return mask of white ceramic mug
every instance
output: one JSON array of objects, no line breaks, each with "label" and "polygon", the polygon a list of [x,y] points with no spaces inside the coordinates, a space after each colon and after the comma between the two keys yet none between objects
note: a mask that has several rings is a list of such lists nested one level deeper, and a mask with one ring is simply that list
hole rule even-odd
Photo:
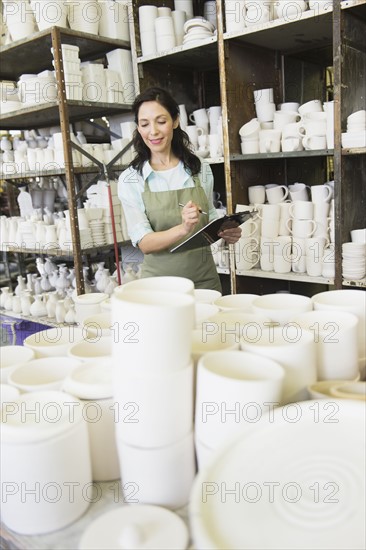
[{"label": "white ceramic mug", "polygon": [[281,141],[281,148],[283,152],[301,151],[303,148],[302,140],[300,138],[296,137],[286,137],[288,138],[283,138]]},{"label": "white ceramic mug", "polygon": [[331,199],[332,193],[332,189],[329,185],[325,184],[321,185],[313,185],[310,189],[312,202],[316,203],[317,202],[327,202]]},{"label": "white ceramic mug", "polygon": [[209,119],[205,108],[201,108],[194,111],[188,117],[190,121],[203,129],[204,133],[208,134],[209,123]]},{"label": "white ceramic mug", "polygon": [[322,273],[324,249],[328,242],[326,238],[322,237],[310,237],[305,240],[306,256],[306,269],[308,276],[319,277],[323,274]]},{"label": "white ceramic mug", "polygon": [[259,135],[259,143],[260,153],[270,153],[279,152],[281,147],[281,132],[276,130],[260,130]]},{"label": "white ceramic mug", "polygon": [[327,143],[326,136],[324,135],[319,136],[315,135],[311,136],[305,136],[302,141],[303,147],[304,145],[305,150],[321,150],[326,149]]},{"label": "white ceramic mug", "polygon": [[255,186],[249,186],[248,189],[248,193],[249,203],[252,204],[264,204],[266,196],[265,191],[265,187],[262,185],[257,185]]},{"label": "white ceramic mug", "polygon": [[310,189],[310,186],[308,186],[303,183],[296,182],[296,183],[288,185],[289,189],[291,200],[294,201],[308,201],[308,194],[307,189]]},{"label": "white ceramic mug", "polygon": [[259,240],[252,237],[241,237],[238,242],[234,244],[235,250],[235,256],[236,268],[243,271],[251,269],[257,264],[259,255],[258,250]]},{"label": "white ceramic mug", "polygon": [[266,191],[267,200],[269,204],[277,204],[281,202],[283,202],[287,199],[289,192],[289,190],[287,186],[283,185],[275,185],[270,184],[270,186],[266,186]]},{"label": "white ceramic mug", "polygon": [[268,122],[273,121],[274,114],[276,109],[276,107],[274,103],[259,102],[255,105],[257,117],[260,123],[261,122]]},{"label": "white ceramic mug", "polygon": [[293,218],[288,221],[286,225],[290,232],[294,237],[303,238],[307,238],[311,237],[314,233],[317,225],[315,221],[311,219],[295,219]]},{"label": "white ceramic mug", "polygon": [[314,203],[310,201],[297,201],[290,204],[289,211],[290,216],[297,219],[308,220],[313,219]]},{"label": "white ceramic mug", "polygon": [[195,125],[190,125],[185,128],[185,132],[187,133],[192,144],[196,149],[198,146],[198,136],[204,134],[204,130],[202,128],[198,127]]}]

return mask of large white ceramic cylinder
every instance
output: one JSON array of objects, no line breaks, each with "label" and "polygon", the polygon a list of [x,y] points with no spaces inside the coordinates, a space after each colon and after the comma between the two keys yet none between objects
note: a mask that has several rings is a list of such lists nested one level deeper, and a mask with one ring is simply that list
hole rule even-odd
[{"label": "large white ceramic cylinder", "polygon": [[164,292],[131,291],[114,294],[111,298],[112,306],[112,325],[116,331],[113,340],[113,348],[112,353],[115,367],[122,365],[136,375],[149,373],[154,374],[168,373],[185,367],[190,363],[191,333],[194,326],[194,318],[195,314],[193,297],[182,293]]},{"label": "large white ceramic cylinder", "polygon": [[131,503],[154,504],[174,509],[180,508],[188,503],[191,488],[195,474],[195,459],[193,434],[192,432],[184,438],[172,445],[153,449],[140,448],[128,445],[117,439],[117,443],[120,461],[121,475],[124,490],[129,492],[125,494],[125,501]]},{"label": "large white ceramic cylinder", "polygon": [[313,333],[314,341],[316,346],[317,362],[317,377],[319,381],[343,379],[344,380],[354,380],[359,371],[358,362],[358,344],[357,340],[358,322],[357,316],[347,312],[327,310],[327,311],[316,310],[316,311],[307,312],[294,319],[294,323],[303,329],[309,330]]},{"label": "large white ceramic cylinder", "polygon": [[82,411],[73,397],[61,392],[40,392],[25,395],[2,408],[1,421],[2,445],[1,457],[2,489],[2,520],[7,527],[18,533],[29,535],[43,534],[63,528],[80,517],[88,507],[92,497],[92,480],[87,425],[82,415]]},{"label": "large white ceramic cylinder", "polygon": [[110,363],[102,363],[98,361],[90,361],[76,368],[64,382],[63,390],[79,399],[83,409],[83,415],[88,427],[92,468],[93,481],[107,481],[120,478],[120,474],[115,434],[116,410],[115,402],[113,398],[112,367]]},{"label": "large white ceramic cylinder", "polygon": [[254,299],[258,297],[258,295],[252,294],[236,294],[232,295],[228,295],[222,296],[215,300],[214,304],[218,306],[221,311],[235,310],[239,310],[248,312],[252,312],[252,303]]},{"label": "large white ceramic cylinder", "polygon": [[216,449],[229,438],[240,431],[247,424],[257,421],[266,410],[269,402],[273,408],[281,403],[283,381],[285,373],[283,368],[273,360],[261,357],[255,354],[241,351],[219,351],[206,354],[198,361],[196,405],[195,412],[195,430],[196,438],[209,448]]},{"label": "large white ceramic cylinder", "polygon": [[90,293],[86,294],[82,294],[74,297],[76,316],[76,320],[80,325],[84,319],[90,316],[101,312],[101,303],[109,297],[108,294],[102,293]]},{"label": "large white ceramic cylinder", "polygon": [[114,374],[115,427],[117,437],[128,444],[143,448],[148,447],[162,447],[175,443],[190,433],[193,427],[193,367],[192,363],[182,369],[161,375],[147,374],[143,376],[135,376],[125,372],[123,366],[115,365]]},{"label": "large white ceramic cylinder", "polygon": [[344,311],[355,314],[359,318],[358,331],[358,341],[359,367],[362,379],[365,375],[366,359],[366,293],[362,290],[345,289],[343,290],[337,290],[319,293],[312,297],[313,306],[315,310],[337,310]]},{"label": "large white ceramic cylinder", "polygon": [[183,277],[167,276],[158,276],[156,277],[150,277],[138,279],[128,282],[116,288],[113,293],[118,294],[130,291],[145,291],[154,292],[158,291],[169,292],[175,292],[187,294],[194,296],[194,284],[192,280]]},{"label": "large white ceramic cylinder", "polygon": [[258,354],[262,356],[270,358],[279,363],[285,370],[285,376],[283,386],[282,403],[287,404],[308,399],[308,395],[307,386],[313,384],[317,379],[316,362],[316,354],[314,338],[312,333],[292,324],[291,326],[270,327],[263,330],[258,338],[254,340],[248,340],[242,339],[241,344],[242,350]]},{"label": "large white ceramic cylinder", "polygon": [[291,321],[297,315],[301,313],[312,309],[312,303],[310,298],[305,296],[293,294],[281,293],[258,296],[252,303],[252,311],[257,314],[263,315],[270,318],[272,321],[281,325],[285,325]]}]

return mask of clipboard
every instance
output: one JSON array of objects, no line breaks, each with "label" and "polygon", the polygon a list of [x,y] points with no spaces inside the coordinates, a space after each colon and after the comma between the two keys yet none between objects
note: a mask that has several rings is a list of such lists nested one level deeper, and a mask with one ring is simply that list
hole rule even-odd
[{"label": "clipboard", "polygon": [[220,231],[225,229],[239,226],[253,216],[253,212],[248,210],[248,211],[239,212],[231,215],[226,215],[210,222],[200,230],[170,250],[171,253],[195,249],[211,245],[220,239],[218,235]]}]

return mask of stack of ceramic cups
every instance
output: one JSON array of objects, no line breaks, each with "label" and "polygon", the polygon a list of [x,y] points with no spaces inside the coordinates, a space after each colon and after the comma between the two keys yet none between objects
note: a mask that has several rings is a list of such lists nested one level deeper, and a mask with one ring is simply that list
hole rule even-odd
[{"label": "stack of ceramic cups", "polygon": [[315,150],[326,149],[327,145],[327,120],[332,112],[333,111],[329,111],[329,115],[323,111],[322,101],[318,100],[312,100],[307,102],[299,107],[299,112],[302,117],[301,123],[299,128],[299,132],[302,137],[302,143],[305,150]]},{"label": "stack of ceramic cups", "polygon": [[360,110],[355,112],[348,116],[347,121],[347,131],[344,133],[342,133],[342,147],[346,148],[359,147],[366,147],[366,110]]},{"label": "stack of ceramic cups", "polygon": [[106,87],[104,65],[100,63],[83,62],[81,65],[82,81],[83,86],[82,89],[82,97],[84,101],[107,102],[107,91]]},{"label": "stack of ceramic cups", "polygon": [[185,130],[189,137],[194,149],[199,156],[203,157],[210,156],[210,158],[217,158],[223,155],[222,142],[222,110],[221,106],[212,106],[208,108],[201,108],[194,111],[190,114],[188,118],[193,124],[185,127]]},{"label": "stack of ceramic cups", "polygon": [[249,122],[245,124],[240,128],[239,133],[241,141],[241,151],[243,155],[250,154],[255,154],[259,153],[259,139],[260,123],[257,118],[252,118]]},{"label": "stack of ceramic cups", "polygon": [[155,25],[155,20],[158,16],[158,9],[156,6],[148,5],[144,5],[139,7],[139,23],[140,37],[142,54],[143,56],[156,54],[157,50],[156,40]]},{"label": "stack of ceramic cups", "polygon": [[118,414],[115,427],[123,486],[127,488],[135,487],[137,502],[156,504],[172,508],[181,507],[188,502],[191,486],[195,473],[193,429],[193,368],[191,360],[191,336],[194,325],[195,305],[193,294],[193,283],[188,279],[172,277],[153,277],[129,282],[116,289],[111,299],[112,307],[112,324],[118,331],[113,344],[114,396]]}]

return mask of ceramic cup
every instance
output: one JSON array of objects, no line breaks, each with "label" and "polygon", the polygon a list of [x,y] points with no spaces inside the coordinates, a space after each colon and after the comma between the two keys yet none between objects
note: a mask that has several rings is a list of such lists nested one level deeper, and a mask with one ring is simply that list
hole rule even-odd
[{"label": "ceramic cup", "polygon": [[121,477],[123,481],[123,485],[129,491],[125,496],[125,502],[132,488],[137,488],[136,498],[139,504],[153,504],[173,509],[181,508],[186,505],[189,499],[191,486],[196,472],[193,432],[178,441],[168,446],[156,448],[142,448],[128,445],[117,438],[117,442],[120,465]]},{"label": "ceramic cup", "polygon": [[[282,397],[282,403],[285,404],[308,399],[307,386],[314,383],[317,378],[315,345],[313,335],[310,331],[304,330],[292,325],[287,327],[279,326],[262,329],[260,336],[253,341],[243,338],[241,344],[242,350],[261,355],[279,363],[285,369],[285,374]],[[287,295],[281,294],[282,298]]]},{"label": "ceramic cup", "polygon": [[196,437],[205,445],[215,450],[229,438],[240,431],[252,415],[259,417],[265,409],[265,403],[280,403],[282,396],[282,386],[284,378],[284,370],[279,364],[269,358],[265,359],[254,354],[237,351],[219,351],[205,354],[199,361],[197,375],[197,389],[195,413],[195,429]]},{"label": "ceramic cup", "polygon": [[319,381],[340,379],[347,380],[353,380],[358,374],[358,353],[357,332],[358,318],[353,314],[340,311],[323,311],[317,310],[304,313],[294,318],[293,322],[302,329],[308,330],[313,333],[317,357],[317,376]]}]

